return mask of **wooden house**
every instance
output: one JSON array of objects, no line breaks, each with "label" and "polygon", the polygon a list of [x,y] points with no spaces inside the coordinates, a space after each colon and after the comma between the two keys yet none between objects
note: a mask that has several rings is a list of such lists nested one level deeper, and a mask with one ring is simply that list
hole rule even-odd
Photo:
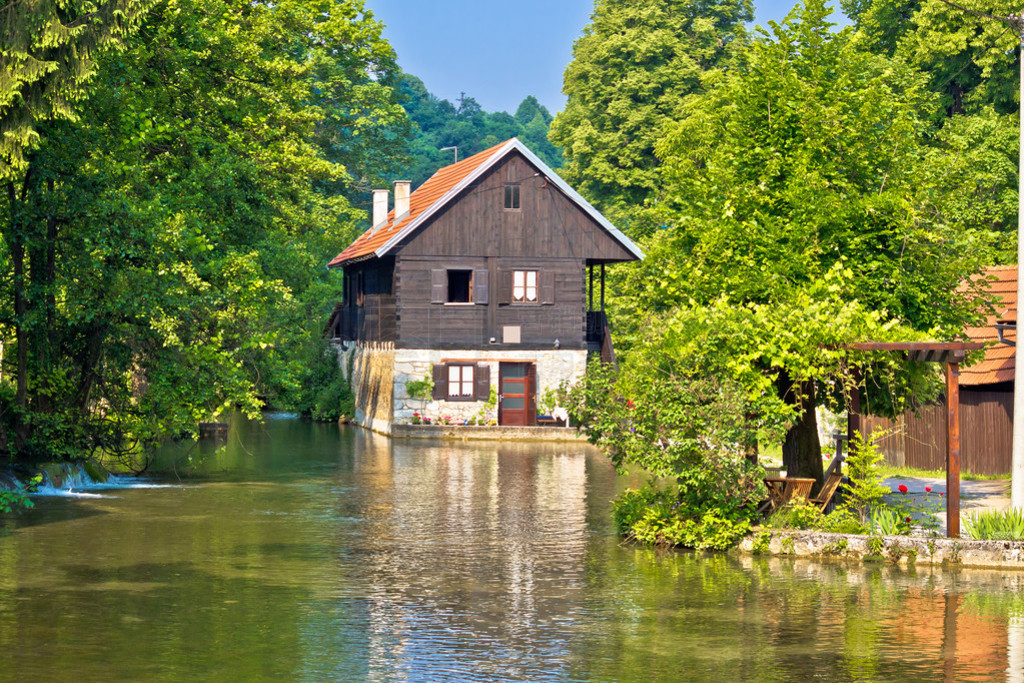
[{"label": "wooden house", "polygon": [[[1015,372],[1017,266],[995,266],[985,270],[982,276],[991,306],[983,326],[966,328],[965,335],[971,341],[988,343],[982,359],[961,369],[959,381],[960,389],[961,469],[972,473],[990,475],[1010,473],[1012,457],[1013,387]],[[863,436],[879,429],[887,433],[878,446],[889,464],[935,470],[945,468],[947,430],[945,405],[942,399],[938,403],[921,406],[917,411],[909,410],[895,420],[866,415],[861,421]]]},{"label": "wooden house", "polygon": [[421,419],[484,422],[529,426],[537,423],[538,399],[563,382],[573,382],[583,375],[589,353],[600,353],[607,361],[614,358],[604,310],[605,265],[642,259],[640,250],[516,138],[437,171],[414,193],[406,181],[395,182],[394,206],[389,212],[387,190],[374,191],[372,226],[328,264],[343,271],[344,293],[329,326],[352,370],[360,423],[382,431]]}]

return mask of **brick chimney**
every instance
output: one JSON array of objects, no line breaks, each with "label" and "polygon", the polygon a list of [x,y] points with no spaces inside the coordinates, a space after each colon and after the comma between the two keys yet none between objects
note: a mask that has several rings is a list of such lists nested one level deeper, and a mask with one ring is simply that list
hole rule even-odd
[{"label": "brick chimney", "polygon": [[388,208],[388,197],[389,191],[385,189],[372,190],[372,222],[371,227],[375,229],[383,224],[387,218]]},{"label": "brick chimney", "polygon": [[394,181],[395,191],[395,221],[396,223],[409,214],[410,206],[411,181]]}]

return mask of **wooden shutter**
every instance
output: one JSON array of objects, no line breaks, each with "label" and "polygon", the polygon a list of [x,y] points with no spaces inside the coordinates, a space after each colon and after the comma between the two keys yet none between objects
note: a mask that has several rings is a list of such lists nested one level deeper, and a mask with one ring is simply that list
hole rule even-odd
[{"label": "wooden shutter", "polygon": [[448,371],[447,366],[440,364],[433,364],[432,369],[433,386],[432,397],[435,400],[444,400],[448,398]]},{"label": "wooden shutter", "polygon": [[475,269],[473,276],[473,286],[472,299],[475,304],[485,305],[488,304],[489,294],[489,273],[487,269]]},{"label": "wooden shutter", "polygon": [[474,377],[475,381],[474,396],[475,400],[485,401],[489,399],[490,393],[490,365],[477,365],[474,370]]},{"label": "wooden shutter", "polygon": [[541,304],[553,304],[555,300],[555,292],[554,271],[541,270],[539,274],[540,285],[539,295]]},{"label": "wooden shutter", "polygon": [[512,271],[502,270],[504,271],[499,271],[499,292],[496,298],[498,303],[507,305],[511,303],[512,293]]},{"label": "wooden shutter", "polygon": [[431,269],[431,303],[436,304],[440,303],[443,304],[447,299],[447,271],[444,269]]}]

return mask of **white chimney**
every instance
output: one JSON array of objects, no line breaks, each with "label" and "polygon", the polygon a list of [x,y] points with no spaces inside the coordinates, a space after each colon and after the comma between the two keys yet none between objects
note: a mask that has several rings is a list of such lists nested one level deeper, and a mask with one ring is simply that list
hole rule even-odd
[{"label": "white chimney", "polygon": [[372,222],[371,227],[376,228],[384,223],[387,217],[388,209],[388,197],[389,191],[385,189],[372,190]]},{"label": "white chimney", "polygon": [[395,219],[396,223],[403,218],[409,213],[410,205],[411,181],[403,181],[394,181],[395,189]]}]

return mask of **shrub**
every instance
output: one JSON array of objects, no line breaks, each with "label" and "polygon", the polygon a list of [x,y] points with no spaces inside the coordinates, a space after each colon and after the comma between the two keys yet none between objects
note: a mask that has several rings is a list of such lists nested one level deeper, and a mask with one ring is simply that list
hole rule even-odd
[{"label": "shrub", "polygon": [[855,513],[849,509],[840,507],[828,515],[824,516],[816,527],[822,531],[833,533],[850,534],[863,534],[867,532],[865,525],[861,523],[859,519]]},{"label": "shrub", "polygon": [[776,510],[771,516],[765,526],[772,528],[785,529],[808,529],[818,526],[822,521],[822,515],[817,506],[806,504],[790,504]]},{"label": "shrub", "polygon": [[429,400],[432,396],[434,385],[432,377],[428,372],[422,380],[409,380],[405,385],[406,391],[409,397],[420,400]]},{"label": "shrub", "polygon": [[884,434],[875,432],[869,442],[865,442],[857,431],[850,447],[850,454],[845,461],[849,483],[845,493],[843,506],[857,514],[861,524],[867,523],[869,509],[881,502],[888,489],[884,486],[879,464],[883,458],[877,447],[877,442]]}]

